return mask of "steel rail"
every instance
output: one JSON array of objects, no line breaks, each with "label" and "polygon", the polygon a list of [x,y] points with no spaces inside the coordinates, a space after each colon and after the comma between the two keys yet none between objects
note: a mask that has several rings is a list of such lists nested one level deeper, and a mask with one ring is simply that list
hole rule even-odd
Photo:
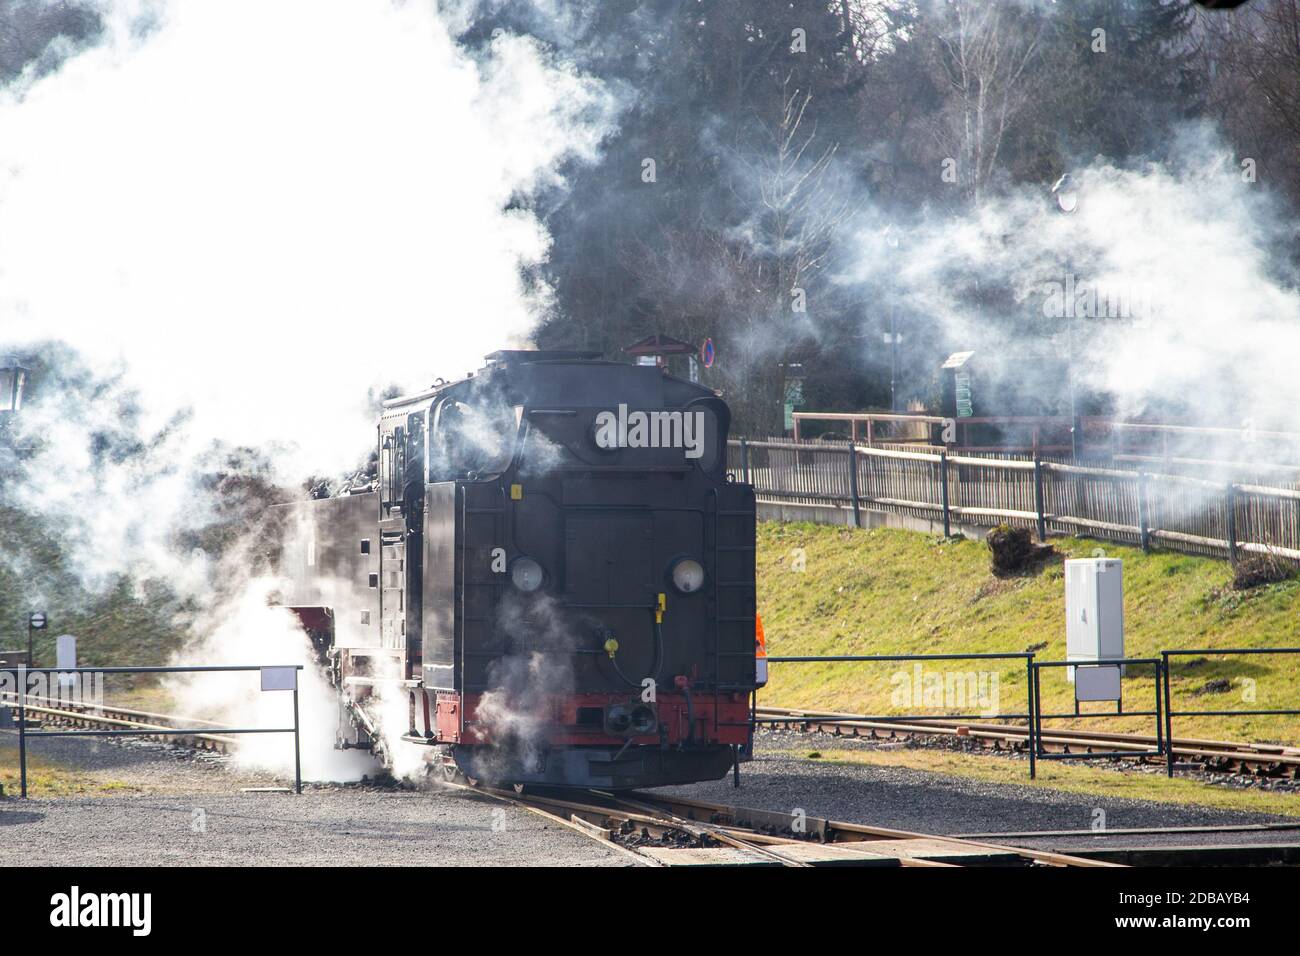
[{"label": "steel rail", "polygon": [[[167,721],[181,722],[193,724],[204,724],[218,730],[223,726],[218,722],[202,718],[138,710],[113,704],[100,705],[74,704],[59,698],[27,693],[26,700],[55,706],[62,705],[62,709],[74,710],[79,707],[97,713],[109,713]],[[16,692],[7,691],[0,691],[0,699],[16,700]]]},{"label": "steel rail", "polygon": [[[196,743],[201,741],[212,746],[195,748],[226,752],[236,743],[233,737],[206,732],[202,728],[176,727],[177,723],[188,722],[210,724],[214,730],[229,729],[203,719],[175,717],[113,706],[98,707],[90,710],[80,708],[54,707],[38,704],[25,704],[26,713],[46,715],[61,724],[108,728],[94,733],[106,736],[130,734],[161,739],[168,737],[189,738]],[[0,702],[17,703],[17,694],[13,692],[0,692]],[[27,737],[45,737],[59,735],[28,731]],[[281,728],[266,730],[257,727],[256,732],[289,732]],[[150,731],[150,734],[136,734],[131,731]],[[52,702],[47,696],[35,698]],[[149,721],[134,719],[138,717],[149,717]],[[170,721],[173,723],[158,723],[154,721]],[[27,700],[31,699],[36,695],[28,695]]]},{"label": "steel rail", "polygon": [[[805,710],[793,708],[759,707],[755,712],[755,722],[776,727],[798,725],[811,730],[828,728],[836,732],[849,731],[851,736],[941,735],[969,737],[977,741],[1018,745],[1029,741],[1029,728],[1022,726],[943,718],[878,718],[840,712]],[[1228,771],[1246,774],[1251,767],[1267,769],[1267,775],[1300,778],[1300,746],[1189,738],[1173,738],[1175,756],[1189,757],[1207,764],[1217,761],[1229,763]],[[1141,734],[1056,728],[1044,733],[1041,739],[1044,746],[1069,752],[1070,748],[1144,751],[1155,745],[1155,737]],[[1210,768],[1222,772],[1222,768]]]},{"label": "steel rail", "polygon": [[[970,866],[986,860],[1005,861],[1015,857],[1029,865],[1108,867],[1117,865],[1065,854],[808,817],[806,833],[796,834],[789,829],[790,815],[636,791],[627,794],[595,790],[530,792],[489,787],[460,779],[447,784],[461,791],[502,801],[542,815],[603,844],[635,857],[639,863],[658,866],[671,865],[647,851],[676,849],[681,847],[649,847],[620,842],[644,833],[665,836],[675,833],[689,838],[699,848],[707,848],[710,841],[751,857],[759,864],[801,867],[818,865],[792,853],[790,848],[827,845],[860,848],[869,854],[872,841],[882,844],[878,862],[888,864],[891,855],[885,847],[912,842],[928,848],[928,855],[968,861]],[[944,867],[964,865],[900,852],[893,861],[903,867]]]},{"label": "steel rail", "polygon": [[[808,833],[818,832],[825,842],[836,844],[854,844],[880,840],[914,840],[939,841],[963,847],[1017,855],[1030,861],[1056,866],[1097,866],[1097,862],[1068,855],[968,840],[949,836],[938,836],[910,831],[837,821],[807,816]],[[700,812],[732,820],[743,825],[745,820],[782,820],[787,825],[790,819],[789,814],[778,814],[762,810],[718,804],[686,798],[656,794],[652,796],[638,793],[637,796],[653,805],[672,808],[674,814]]]},{"label": "steel rail", "polygon": [[1096,838],[1116,836],[1186,834],[1218,834],[1252,832],[1274,832],[1300,829],[1300,822],[1293,823],[1236,824],[1224,825],[1189,825],[1183,826],[1087,829],[994,832],[953,834],[962,839],[1029,839],[1071,837],[1075,836]]}]

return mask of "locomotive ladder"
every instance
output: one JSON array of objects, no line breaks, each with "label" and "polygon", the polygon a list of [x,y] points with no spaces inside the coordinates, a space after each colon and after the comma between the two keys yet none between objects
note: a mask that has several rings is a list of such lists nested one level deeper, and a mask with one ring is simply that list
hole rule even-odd
[{"label": "locomotive ladder", "polygon": [[[751,642],[756,610],[756,585],[751,575],[741,578],[725,578],[722,573],[723,555],[728,553],[753,554],[756,547],[752,544],[720,544],[721,540],[732,541],[744,540],[748,523],[753,521],[755,515],[751,510],[724,508],[722,496],[714,489],[711,494],[713,520],[710,524],[710,539],[705,546],[713,555],[713,587],[712,601],[714,614],[713,679],[715,691],[750,689],[749,683],[723,684],[722,658],[753,658],[754,650],[749,642],[742,642],[742,650],[722,651],[722,630],[724,626],[745,626]],[[749,592],[749,600],[745,603],[750,609],[750,614],[721,614],[723,591],[736,589]],[[718,731],[718,708],[714,707],[714,731]]]},{"label": "locomotive ladder", "polygon": [[[468,566],[469,552],[462,538],[463,532],[457,536],[457,560],[462,563],[462,593],[459,597],[459,631],[455,642],[459,645],[460,686],[462,693],[481,692],[490,689],[485,685],[469,684],[466,664],[470,658],[478,660],[499,657],[501,652],[498,648],[471,650],[465,638],[464,628],[470,624],[493,625],[494,619],[491,614],[469,615],[465,609],[476,603],[468,596],[471,590],[488,592],[489,598],[481,606],[496,607],[502,599],[509,575],[485,573],[482,567]],[[458,504],[462,514],[462,527],[467,526],[472,516],[487,516],[492,522],[493,530],[492,539],[503,543],[508,551],[514,549],[513,528],[506,518],[506,501],[503,488],[489,506],[474,506],[463,500],[464,489],[459,492],[463,499]]]}]

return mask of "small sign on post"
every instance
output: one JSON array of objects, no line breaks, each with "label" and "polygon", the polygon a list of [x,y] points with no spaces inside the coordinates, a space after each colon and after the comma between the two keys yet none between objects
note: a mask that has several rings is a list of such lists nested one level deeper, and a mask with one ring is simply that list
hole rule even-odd
[{"label": "small sign on post", "polygon": [[43,630],[47,627],[48,619],[46,613],[42,611],[29,612],[28,630],[27,667],[34,666],[34,631]]},{"label": "small sign on post", "polygon": [[275,691],[293,691],[297,689],[297,668],[281,666],[261,667],[261,688],[262,692]]},{"label": "small sign on post", "polygon": [[1116,665],[1103,665],[1101,666],[1080,666],[1075,668],[1075,677],[1076,701],[1120,701],[1122,696],[1120,667]]},{"label": "small sign on post", "polygon": [[[75,636],[65,634],[57,637],[56,642],[56,667],[61,671],[73,670],[77,667],[76,652],[76,640]],[[75,687],[78,675],[70,673],[59,673],[58,678],[59,687],[65,689],[70,689]]]}]

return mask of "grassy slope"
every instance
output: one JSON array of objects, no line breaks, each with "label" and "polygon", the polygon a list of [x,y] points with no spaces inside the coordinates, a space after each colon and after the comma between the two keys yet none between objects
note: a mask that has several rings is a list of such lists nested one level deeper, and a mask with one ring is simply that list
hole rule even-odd
[{"label": "grassy slope", "polygon": [[[990,575],[985,545],[960,539],[946,541],[914,532],[885,529],[866,531],[802,524],[762,523],[759,532],[758,566],[761,610],[771,655],[904,654],[1022,651],[1045,642],[1038,659],[1055,661],[1065,657],[1063,568],[1058,560],[1031,577],[1000,580]],[[1300,646],[1300,579],[1241,593],[1229,590],[1230,572],[1226,562],[1166,553],[1143,555],[1140,551],[1076,538],[1055,542],[1067,557],[1088,557],[1104,546],[1106,556],[1124,559],[1126,646],[1128,656],[1149,656],[1163,648]],[[1174,669],[1173,692],[1176,709],[1300,709],[1300,657],[1183,659]],[[872,713],[938,713],[942,711],[893,706],[894,676],[911,664],[817,664],[773,664],[771,683],[760,696],[760,703]],[[1300,717],[1179,718],[1175,735],[1300,743]],[[1018,663],[973,661],[934,664],[935,671],[996,671],[1002,711],[1019,712],[1025,708],[1025,674]],[[1052,713],[1071,711],[1073,697],[1062,671],[1043,673],[1043,696]],[[1154,708],[1154,692],[1149,670],[1125,677],[1124,694],[1129,710]],[[1152,719],[1108,717],[1088,721],[1084,726],[1151,733]],[[1216,677],[1231,680],[1231,690],[1217,693],[1194,693]],[[1254,681],[1255,702],[1246,701],[1244,677]],[[796,571],[798,549],[803,549],[804,572]]]}]

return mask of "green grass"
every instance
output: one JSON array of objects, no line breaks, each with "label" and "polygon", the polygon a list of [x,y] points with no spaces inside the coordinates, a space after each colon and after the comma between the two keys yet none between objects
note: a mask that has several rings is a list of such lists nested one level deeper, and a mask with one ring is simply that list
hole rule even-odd
[{"label": "green grass", "polygon": [[[1064,583],[1060,558],[1030,576],[998,580],[991,574],[985,544],[892,529],[860,530],[807,524],[763,522],[758,535],[759,606],[771,655],[985,653],[1036,650],[1040,661],[1065,658]],[[1230,590],[1231,570],[1225,561],[1167,553],[1153,553],[1082,539],[1054,540],[1066,557],[1091,557],[1099,551],[1124,561],[1126,652],[1129,657],[1154,656],[1160,649],[1300,646],[1300,579],[1240,592]],[[917,707],[905,695],[913,664],[774,664],[759,703],[875,714],[952,712],[951,708]],[[1232,657],[1176,658],[1172,686],[1175,709],[1300,709],[1300,655]],[[1300,719],[1291,715],[1222,718],[1177,718],[1174,735],[1300,743]],[[1003,712],[1024,712],[1026,675],[1019,662],[968,661],[927,664],[923,673],[985,672],[987,693],[996,674],[998,701]],[[1042,672],[1044,705],[1054,714],[1071,711],[1074,700],[1063,669]],[[1124,678],[1124,699],[1128,710],[1154,709],[1154,687],[1149,667]],[[1154,719],[1106,716],[1075,725],[1133,732],[1153,732]],[[1228,680],[1226,691],[1203,690],[1209,682]],[[1087,709],[1102,711],[1109,705],[1089,704]]]},{"label": "green grass", "polygon": [[[144,792],[142,788],[108,777],[101,773],[78,770],[29,754],[27,761],[27,782],[29,796],[44,798],[67,796],[109,795]],[[6,797],[18,797],[21,791],[21,780],[18,747],[0,743],[0,784]]]}]

